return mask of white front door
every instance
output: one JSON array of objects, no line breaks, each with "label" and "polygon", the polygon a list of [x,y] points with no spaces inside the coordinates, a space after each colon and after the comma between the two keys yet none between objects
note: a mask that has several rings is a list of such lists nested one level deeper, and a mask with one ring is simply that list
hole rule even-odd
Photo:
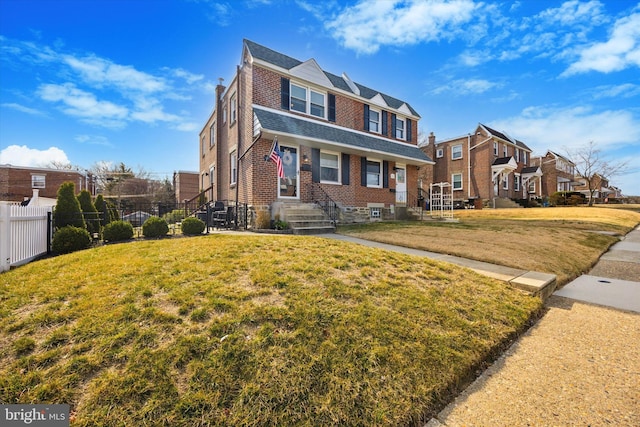
[{"label": "white front door", "polygon": [[406,174],[406,169],[405,165],[396,164],[395,172],[396,182],[396,202],[398,205],[402,205],[406,204],[407,200]]},{"label": "white front door", "polygon": [[298,154],[297,147],[293,147],[284,145],[280,145],[280,154],[282,159],[284,174],[284,178],[278,178],[279,186],[279,198],[299,198],[299,181]]}]

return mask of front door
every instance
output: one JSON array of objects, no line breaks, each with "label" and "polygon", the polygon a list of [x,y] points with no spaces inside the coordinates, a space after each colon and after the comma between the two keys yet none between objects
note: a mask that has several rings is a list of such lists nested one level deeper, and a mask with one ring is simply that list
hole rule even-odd
[{"label": "front door", "polygon": [[406,173],[405,165],[396,164],[395,172],[396,180],[396,203],[399,205],[405,205],[407,201]]},{"label": "front door", "polygon": [[279,198],[299,198],[299,181],[298,154],[297,147],[293,147],[282,145],[280,145],[280,154],[283,162],[284,178],[279,178]]}]

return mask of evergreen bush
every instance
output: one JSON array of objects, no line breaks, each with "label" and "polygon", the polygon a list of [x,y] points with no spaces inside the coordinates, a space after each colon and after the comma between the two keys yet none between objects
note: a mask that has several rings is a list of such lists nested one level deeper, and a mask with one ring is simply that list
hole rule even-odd
[{"label": "evergreen bush", "polygon": [[152,216],[145,221],[142,227],[143,235],[146,237],[160,237],[165,235],[168,233],[169,229],[167,221],[159,217]]},{"label": "evergreen bush", "polygon": [[53,236],[52,249],[55,254],[64,254],[88,248],[91,244],[91,237],[88,231],[83,228],[71,226],[66,226],[57,230]]},{"label": "evergreen bush", "polygon": [[125,221],[120,220],[116,220],[106,225],[103,232],[103,237],[105,241],[113,242],[118,241],[128,240],[132,238],[134,233],[133,228],[131,224]]},{"label": "evergreen bush", "polygon": [[205,223],[201,220],[194,217],[190,217],[183,220],[181,227],[183,234],[188,235],[195,235],[200,234],[204,231],[205,227]]},{"label": "evergreen bush", "polygon": [[82,190],[78,196],[78,201],[79,201],[88,232],[92,235],[95,233],[100,233],[101,226],[99,217],[97,209],[92,201],[90,192],[86,190]]},{"label": "evergreen bush", "polygon": [[80,203],[75,195],[75,184],[72,182],[65,182],[59,186],[57,194],[57,201],[54,212],[56,228],[62,228],[66,226],[73,226],[81,228],[87,228],[82,213]]}]

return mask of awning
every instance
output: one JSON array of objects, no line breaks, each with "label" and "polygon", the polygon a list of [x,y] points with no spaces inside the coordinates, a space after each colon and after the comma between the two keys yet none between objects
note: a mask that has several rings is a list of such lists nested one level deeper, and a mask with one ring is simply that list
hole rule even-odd
[{"label": "awning", "polygon": [[492,182],[495,182],[496,178],[501,175],[504,177],[506,175],[517,169],[517,163],[513,157],[503,157],[495,160],[491,166],[492,174]]},{"label": "awning", "polygon": [[254,106],[254,135],[261,131],[265,137],[278,136],[280,143],[288,141],[301,143],[312,148],[330,149],[350,154],[373,157],[418,166],[435,163],[426,154],[415,145],[393,141],[388,139],[376,137],[363,132],[352,130],[329,124],[324,124],[312,119],[306,119],[290,114]]}]

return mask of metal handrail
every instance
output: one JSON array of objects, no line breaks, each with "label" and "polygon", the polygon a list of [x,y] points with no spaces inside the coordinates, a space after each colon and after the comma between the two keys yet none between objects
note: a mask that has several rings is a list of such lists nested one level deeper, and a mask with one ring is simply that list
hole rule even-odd
[{"label": "metal handrail", "polygon": [[338,206],[336,202],[316,183],[312,183],[311,188],[311,197],[314,203],[321,207],[323,211],[327,214],[333,226],[336,226],[338,214]]}]

